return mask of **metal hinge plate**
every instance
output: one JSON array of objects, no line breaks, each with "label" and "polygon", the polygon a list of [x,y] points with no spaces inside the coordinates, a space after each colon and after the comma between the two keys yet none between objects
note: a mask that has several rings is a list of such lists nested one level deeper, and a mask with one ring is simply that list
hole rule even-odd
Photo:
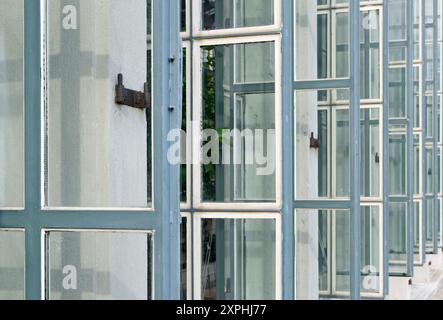
[{"label": "metal hinge plate", "polygon": [[117,84],[115,89],[116,91],[115,102],[119,105],[123,105],[139,109],[145,109],[151,107],[150,102],[150,96],[147,83],[144,84],[144,92],[137,91],[125,88],[123,82],[123,75],[118,73],[118,79]]}]

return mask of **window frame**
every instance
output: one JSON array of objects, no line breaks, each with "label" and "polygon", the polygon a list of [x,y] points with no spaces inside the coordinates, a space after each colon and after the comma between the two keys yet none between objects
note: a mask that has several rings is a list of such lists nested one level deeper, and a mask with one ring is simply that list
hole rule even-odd
[{"label": "window frame", "polygon": [[282,6],[281,2],[286,0],[273,0],[274,4],[274,24],[270,25],[257,26],[249,27],[239,27],[209,30],[203,30],[201,25],[202,19],[202,0],[189,0],[192,1],[192,22],[191,26],[194,39],[200,38],[223,37],[235,37],[251,35],[256,34],[265,34],[276,33],[280,32],[281,26],[281,20]]},{"label": "window frame", "polygon": [[194,232],[193,233],[193,282],[193,300],[202,300],[201,282],[202,284],[202,263],[201,255],[202,239],[201,235],[202,225],[201,221],[207,219],[220,220],[273,220],[275,223],[275,280],[275,300],[282,300],[282,281],[283,277],[282,272],[282,220],[280,213],[270,213],[256,212],[234,213],[212,212],[201,212],[197,215],[192,216]]},{"label": "window frame", "polygon": [[[276,211],[281,208],[282,194],[282,142],[281,85],[281,35],[255,35],[257,36],[239,37],[233,38],[194,40],[193,61],[193,68],[194,72],[192,81],[193,85],[193,121],[192,134],[194,138],[192,150],[193,184],[192,204],[194,208],[201,211],[210,210],[215,210],[222,211],[226,210],[243,211]],[[274,43],[275,61],[275,106],[274,110],[275,114],[275,169],[276,199],[272,202],[262,202],[258,201],[250,202],[208,202],[203,200],[201,153],[202,138],[200,130],[200,126],[203,113],[202,109],[203,105],[202,100],[202,77],[201,48],[206,46],[229,45],[255,43],[263,43],[265,42]]]}]

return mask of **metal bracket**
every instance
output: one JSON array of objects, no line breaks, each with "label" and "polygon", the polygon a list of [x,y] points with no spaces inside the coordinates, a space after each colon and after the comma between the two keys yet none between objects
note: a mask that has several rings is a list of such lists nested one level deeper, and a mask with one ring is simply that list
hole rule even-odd
[{"label": "metal bracket", "polygon": [[123,84],[123,75],[118,73],[118,81],[115,90],[116,90],[115,103],[119,105],[123,105],[139,109],[145,109],[151,107],[150,102],[150,96],[147,83],[145,81],[144,88],[144,92],[137,91],[125,88]]},{"label": "metal bracket", "polygon": [[320,139],[316,139],[313,132],[311,132],[310,143],[310,148],[317,149],[319,149],[320,145]]}]

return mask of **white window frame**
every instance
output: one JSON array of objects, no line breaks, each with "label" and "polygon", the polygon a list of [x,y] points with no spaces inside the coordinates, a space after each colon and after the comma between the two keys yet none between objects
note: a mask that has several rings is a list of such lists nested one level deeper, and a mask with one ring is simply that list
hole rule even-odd
[{"label": "white window frame", "polygon": [[180,203],[180,210],[189,210],[191,207],[191,194],[192,165],[191,167],[192,159],[192,147],[193,137],[191,125],[192,115],[191,99],[192,95],[191,86],[192,82],[191,75],[192,66],[191,49],[191,45],[189,41],[183,41],[182,49],[186,51],[186,70],[184,70],[186,75],[186,92],[183,93],[186,95],[186,104],[185,108],[186,116],[186,165],[186,201]]},{"label": "white window frame", "polygon": [[192,31],[195,38],[225,37],[229,37],[253,34],[260,34],[279,33],[281,30],[281,0],[274,0],[274,24],[270,25],[248,27],[228,28],[224,29],[204,30],[203,29],[201,24],[202,20],[202,0],[189,0],[192,1]]},{"label": "white window frame", "polygon": [[201,222],[206,219],[229,220],[275,220],[275,277],[275,300],[282,300],[282,222],[280,213],[219,213],[209,213],[203,212],[192,216],[194,228],[193,251],[193,296],[194,300],[202,300],[202,292],[201,288],[202,278],[202,261],[201,257],[202,253],[202,239],[201,234],[202,226]]},{"label": "white window frame", "polygon": [[[282,198],[282,141],[281,88],[281,35],[257,35],[257,36],[217,39],[219,38],[194,41],[193,59],[193,68],[194,72],[193,83],[193,118],[194,124],[192,128],[192,134],[195,139],[192,144],[193,187],[193,207],[199,210],[237,210],[252,211],[256,210],[271,211],[276,211],[281,208]],[[276,189],[274,202],[257,202],[253,203],[239,202],[224,203],[222,202],[206,202],[202,200],[201,153],[201,145],[202,139],[200,130],[200,126],[202,117],[202,79],[201,48],[205,46],[230,45],[235,44],[259,43],[273,42],[275,53],[275,144],[276,148],[275,153],[275,181]]]}]

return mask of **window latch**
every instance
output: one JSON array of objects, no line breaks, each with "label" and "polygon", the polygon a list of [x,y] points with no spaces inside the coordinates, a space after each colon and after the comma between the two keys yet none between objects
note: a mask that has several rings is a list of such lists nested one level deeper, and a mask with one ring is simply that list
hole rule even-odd
[{"label": "window latch", "polygon": [[118,81],[115,90],[116,90],[115,103],[119,105],[123,105],[139,109],[145,109],[151,107],[150,102],[150,96],[147,83],[144,83],[144,92],[138,91],[125,88],[123,81],[123,75],[118,73]]},{"label": "window latch", "polygon": [[319,149],[320,145],[320,140],[318,137],[317,140],[314,136],[314,134],[315,133],[311,132],[310,143],[310,148],[317,149]]}]

